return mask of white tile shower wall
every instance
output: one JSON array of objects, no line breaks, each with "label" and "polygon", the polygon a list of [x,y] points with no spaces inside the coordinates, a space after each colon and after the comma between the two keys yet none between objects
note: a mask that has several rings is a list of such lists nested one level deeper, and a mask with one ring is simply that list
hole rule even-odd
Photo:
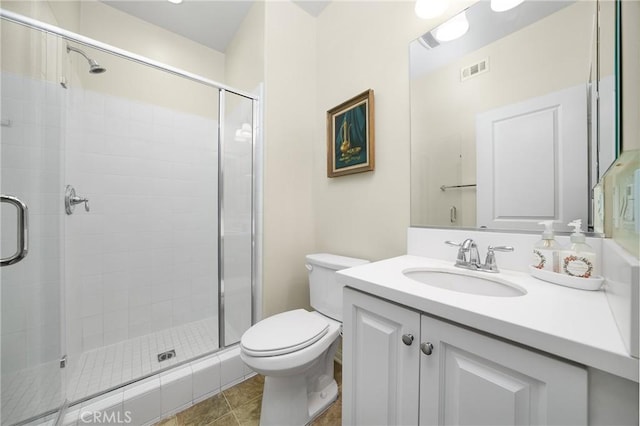
[{"label": "white tile shower wall", "polygon": [[66,217],[66,261],[69,328],[68,345],[72,354],[216,315],[217,297],[217,124],[215,117],[196,116],[160,107],[75,88],[70,90],[67,126],[66,181],[75,187],[78,195],[89,198],[90,211],[86,212],[81,204],[77,206],[73,215]]},{"label": "white tile shower wall", "polygon": [[[63,192],[61,171],[62,153],[61,125],[63,116],[62,105],[65,93],[57,84],[10,73],[3,72],[1,76],[1,142],[1,193],[18,197],[28,205],[30,232],[30,245],[28,255],[19,263],[5,267],[0,271],[2,283],[1,292],[2,326],[1,330],[2,350],[2,404],[12,394],[11,387],[4,381],[8,374],[27,369],[36,370],[38,365],[58,359],[61,354],[60,292],[62,279],[62,256],[63,214],[61,201]],[[2,258],[16,252],[16,208],[2,203]],[[34,381],[51,373],[47,368],[40,368],[43,374],[36,374]]]}]

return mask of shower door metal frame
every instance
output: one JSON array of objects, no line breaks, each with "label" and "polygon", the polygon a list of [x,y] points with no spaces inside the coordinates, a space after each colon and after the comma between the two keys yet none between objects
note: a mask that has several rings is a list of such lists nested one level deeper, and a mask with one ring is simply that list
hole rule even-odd
[{"label": "shower door metal frame", "polygon": [[[220,348],[226,347],[225,324],[226,326],[225,309],[224,238],[224,203],[225,199],[224,182],[224,175],[225,163],[223,154],[225,146],[224,140],[225,134],[224,112],[226,105],[226,94],[234,92],[221,88],[219,92],[219,103],[218,107],[219,113],[218,138],[218,264],[218,279],[219,283],[218,290],[219,306],[218,304],[219,344]],[[251,304],[250,321],[251,325],[255,324],[256,320],[262,314],[255,302],[257,295],[256,275],[259,267],[257,255],[260,242],[257,238],[258,226],[256,219],[256,208],[260,203],[257,190],[256,173],[258,126],[255,122],[259,120],[259,102],[252,97],[252,121],[251,160],[251,218],[250,222],[251,236]]]},{"label": "shower door metal frame", "polygon": [[[181,77],[188,79],[219,90],[219,98],[222,106],[224,106],[224,96],[226,92],[235,94],[251,100],[253,107],[253,119],[252,154],[251,217],[251,324],[255,324],[256,312],[260,312],[259,308],[256,308],[257,284],[256,276],[258,263],[256,259],[257,245],[256,233],[259,232],[256,217],[256,202],[261,199],[256,193],[256,163],[258,159],[256,155],[257,136],[257,125],[255,121],[259,119],[260,109],[260,96],[233,88],[229,86],[201,76],[154,60],[67,30],[0,8],[0,18],[24,26],[58,36],[64,39],[92,48]],[[224,318],[220,313],[224,314],[224,287],[219,279],[219,297],[218,301],[219,315],[218,330],[219,336],[219,348],[215,351],[203,354],[199,357],[209,355],[227,347],[224,340]],[[223,195],[221,194],[222,168],[218,167],[219,227],[222,220],[223,206]],[[222,146],[224,111],[221,107],[218,112],[218,150]],[[219,275],[223,264],[223,252],[218,250]],[[223,247],[222,234],[218,235],[219,248]],[[218,151],[219,163],[220,167],[221,151]]]}]

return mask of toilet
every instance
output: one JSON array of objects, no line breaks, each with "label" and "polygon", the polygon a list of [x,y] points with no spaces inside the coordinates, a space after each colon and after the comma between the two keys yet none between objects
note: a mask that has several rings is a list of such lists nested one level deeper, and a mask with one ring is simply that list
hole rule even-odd
[{"label": "toilet", "polygon": [[323,253],[306,255],[306,267],[309,271],[310,303],[315,310],[311,312],[301,309],[284,312],[259,321],[243,334],[240,345],[242,360],[254,371],[265,376],[260,422],[261,426],[305,425],[325,410],[338,396],[337,384],[334,378],[334,358],[342,328],[342,285],[336,281],[335,271],[369,263],[365,260]]}]

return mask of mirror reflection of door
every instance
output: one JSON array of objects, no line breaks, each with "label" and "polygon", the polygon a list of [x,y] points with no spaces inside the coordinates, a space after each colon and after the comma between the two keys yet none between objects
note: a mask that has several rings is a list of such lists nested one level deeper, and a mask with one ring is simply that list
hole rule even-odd
[{"label": "mirror reflection of door", "polygon": [[579,85],[573,87],[516,103],[478,114],[476,136],[478,166],[477,209],[477,224],[482,227],[505,229],[527,227],[534,230],[540,221],[553,220],[557,229],[576,218],[587,224],[588,198],[587,177],[587,85]]},{"label": "mirror reflection of door", "polygon": [[[561,1],[535,1],[527,0],[511,11],[499,13],[491,11],[488,2],[478,2],[465,11],[470,26],[466,35],[450,42],[428,43],[428,33],[410,44],[411,68],[411,176],[411,226],[450,226],[451,206],[459,204],[457,226],[468,227],[486,226],[495,229],[539,230],[533,210],[529,219],[508,224],[497,220],[487,224],[477,222],[477,211],[484,202],[473,187],[442,192],[440,185],[475,184],[478,170],[482,167],[477,152],[476,117],[480,114],[582,85],[584,91],[597,66],[596,55],[603,48],[594,49],[597,27],[594,23],[599,2]],[[607,162],[606,155],[615,158],[617,150],[602,133],[611,134],[611,126],[600,125],[600,136],[589,133],[586,126],[579,133],[585,134],[583,152],[574,156],[550,156],[542,160],[550,164],[556,160],[556,176],[564,176],[564,169],[578,171],[575,181],[585,188],[585,197],[589,198],[589,171],[594,172],[588,161],[589,139],[600,139],[605,146],[599,155],[596,146],[593,157],[602,156],[601,163]],[[554,216],[558,222],[557,230],[569,230],[566,226],[564,204],[574,199],[555,191],[560,185],[550,190],[556,203]],[[610,17],[607,28],[600,27],[600,41],[613,49],[614,17]],[[601,89],[607,87],[606,75],[613,67],[613,56],[603,52],[599,59],[611,63],[600,67]],[[588,218],[589,202],[581,203],[585,210],[572,212],[573,218]],[[602,111],[600,120],[616,113],[613,107],[608,111]],[[580,107],[587,123],[588,108],[581,103]],[[577,158],[584,158],[584,164],[574,167]]]}]

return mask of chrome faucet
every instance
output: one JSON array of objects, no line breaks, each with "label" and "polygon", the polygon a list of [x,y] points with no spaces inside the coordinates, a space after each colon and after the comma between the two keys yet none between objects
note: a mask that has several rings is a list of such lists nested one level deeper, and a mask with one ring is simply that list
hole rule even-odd
[{"label": "chrome faucet", "polygon": [[[510,246],[488,246],[486,258],[484,264],[480,263],[480,257],[477,245],[473,239],[469,238],[460,243],[449,241],[445,241],[446,244],[459,247],[457,256],[455,266],[466,269],[497,273],[499,270],[496,263],[495,255],[495,251],[509,252],[514,251],[514,248]],[[467,258],[467,253],[469,254]]]}]

